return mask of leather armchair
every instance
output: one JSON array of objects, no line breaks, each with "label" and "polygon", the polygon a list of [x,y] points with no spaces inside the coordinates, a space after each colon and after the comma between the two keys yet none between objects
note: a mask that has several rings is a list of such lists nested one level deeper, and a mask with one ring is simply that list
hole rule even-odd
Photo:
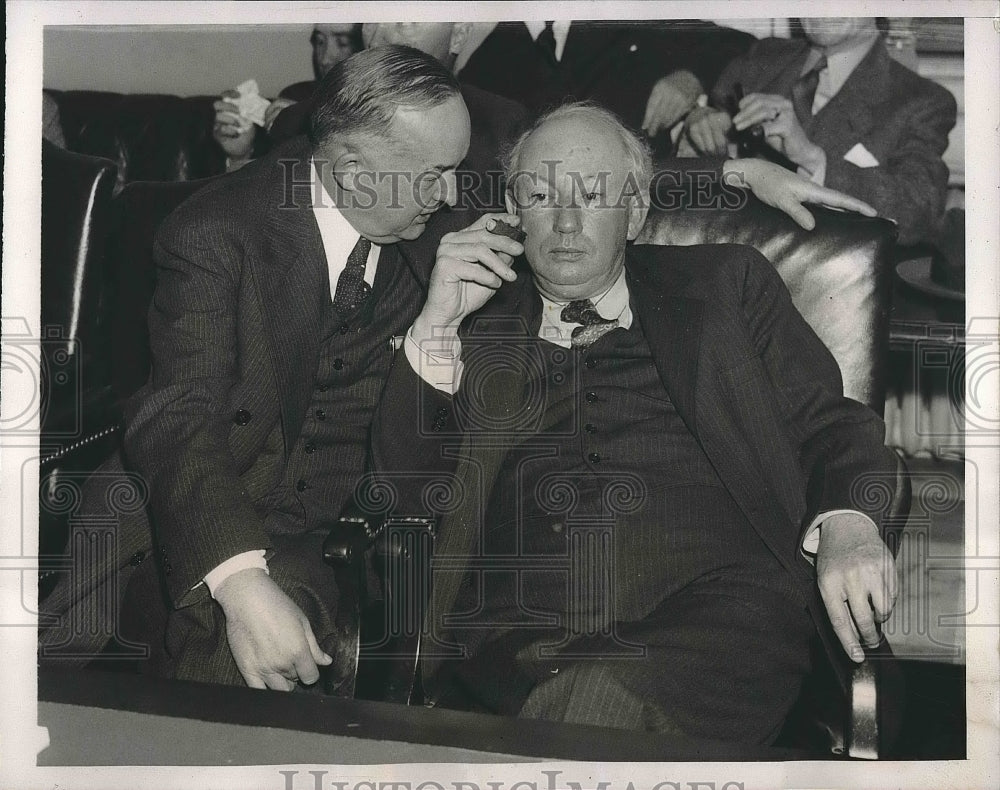
[{"label": "leather armchair", "polygon": [[67,147],[72,151],[110,159],[117,167],[118,188],[132,181],[185,181],[203,178],[225,172],[225,155],[212,138],[215,96],[182,97],[163,94],[124,94],[95,91],[47,91],[57,102]]},{"label": "leather armchair", "polygon": [[108,337],[107,307],[104,289],[106,249],[112,222],[112,194],[117,172],[112,162],[67,151],[43,140],[42,157],[41,268],[41,312],[40,519],[40,557],[58,553],[65,543],[67,523],[60,492],[63,478],[93,467],[109,452],[110,433],[105,431],[109,421],[110,383],[107,353]]},{"label": "leather armchair", "polygon": [[[738,243],[754,246],[771,261],[788,287],[796,306],[831,351],[841,368],[846,394],[883,413],[890,290],[890,255],[897,231],[891,222],[815,208],[816,229],[805,232],[784,214],[750,197],[740,210],[721,208],[678,211],[652,210],[637,243],[673,244]],[[331,531],[324,546],[324,559],[339,568],[355,567],[352,572],[341,571],[343,578],[366,584],[360,566],[364,546],[373,547],[377,567],[382,568],[383,603],[364,609],[365,594],[353,592],[349,600],[361,602],[359,627],[350,633],[358,646],[347,652],[358,657],[356,693],[408,704],[420,701],[418,663],[423,629],[399,627],[414,620],[413,609],[427,601],[434,533],[434,521],[416,519],[407,523],[351,513]],[[844,655],[829,628],[824,639],[815,639],[813,670],[778,742],[820,756],[877,759],[900,725],[880,696],[880,688],[893,685],[893,696],[899,696],[899,677],[886,642],[856,666]],[[906,523],[911,492],[905,467],[900,459],[895,496],[885,500],[885,518],[890,546]],[[832,642],[837,659],[831,660],[822,642]]]}]

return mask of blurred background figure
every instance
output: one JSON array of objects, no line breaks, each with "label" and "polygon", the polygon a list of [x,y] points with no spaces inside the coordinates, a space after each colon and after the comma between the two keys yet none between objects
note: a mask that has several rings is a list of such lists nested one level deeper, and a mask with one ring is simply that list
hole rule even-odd
[{"label": "blurred background figure", "polygon": [[[471,136],[469,149],[458,174],[459,208],[503,208],[503,191],[499,154],[527,127],[528,111],[518,102],[481,89],[460,80],[461,93],[471,119]],[[457,53],[465,46],[471,23],[382,22],[363,24],[361,34],[365,50],[387,45],[401,45],[413,47],[433,57],[449,69],[453,67]],[[283,109],[272,123],[270,137],[274,144],[308,132],[307,123],[312,102],[308,98]]]},{"label": "blurred background figure", "polygon": [[267,134],[275,119],[281,111],[290,105],[308,98],[317,83],[333,66],[361,49],[361,25],[353,23],[323,24],[318,23],[314,26],[310,39],[312,50],[312,62],[315,81],[298,82],[283,89],[267,110],[263,129],[252,124],[247,128],[241,122],[232,102],[239,94],[234,90],[225,90],[214,106],[216,111],[212,135],[227,155],[227,171],[235,170],[265,152],[268,146]]},{"label": "blurred background figure", "polygon": [[679,20],[634,22],[596,21],[499,22],[471,54],[458,74],[463,81],[521,102],[536,115],[567,100],[592,100],[615,112],[629,127],[646,133],[658,157],[672,153],[673,141],[668,131],[690,111],[716,80],[726,63],[747,50],[755,39],[751,35],[700,20]]},{"label": "blurred background figure", "polygon": [[899,243],[907,245],[932,238],[942,223],[949,171],[942,158],[956,120],[956,102],[947,90],[892,60],[886,49],[883,34],[875,18],[801,19],[805,39],[764,39],[727,65],[712,89],[710,106],[696,109],[687,117],[681,154],[727,154],[739,140],[741,156],[752,153],[774,159],[822,184],[865,200],[899,225]]}]

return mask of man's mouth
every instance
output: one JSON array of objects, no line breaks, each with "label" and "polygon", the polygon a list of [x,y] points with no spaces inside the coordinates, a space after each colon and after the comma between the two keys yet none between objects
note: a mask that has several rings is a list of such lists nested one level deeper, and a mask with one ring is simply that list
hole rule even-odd
[{"label": "man's mouth", "polygon": [[564,247],[561,246],[550,249],[550,256],[559,260],[571,262],[579,259],[583,257],[587,254],[584,250],[578,248]]}]

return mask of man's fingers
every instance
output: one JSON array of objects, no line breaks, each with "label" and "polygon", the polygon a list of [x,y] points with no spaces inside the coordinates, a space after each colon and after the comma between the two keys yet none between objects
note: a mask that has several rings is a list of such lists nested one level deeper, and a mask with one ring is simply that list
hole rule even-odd
[{"label": "man's fingers", "polygon": [[853,621],[857,628],[858,634],[867,647],[874,647],[879,644],[880,638],[873,616],[871,604],[866,589],[852,589],[849,593],[848,604],[850,608]]},{"label": "man's fingers", "polygon": [[813,184],[814,190],[812,194],[806,195],[803,199],[830,207],[842,209],[873,217],[878,215],[876,209],[863,201],[835,190]]},{"label": "man's fingers", "polygon": [[794,197],[788,197],[780,201],[778,207],[787,214],[801,227],[806,230],[812,230],[815,226],[815,218],[801,202]]},{"label": "man's fingers", "polygon": [[859,663],[864,660],[864,652],[861,647],[857,633],[850,615],[846,601],[841,601],[838,609],[842,613],[838,616],[830,616],[831,625],[845,651],[854,661]]},{"label": "man's fingers", "polygon": [[307,620],[304,626],[304,631],[311,655],[316,664],[324,666],[329,665],[332,661],[332,657],[323,651],[318,644],[312,629]]},{"label": "man's fingers", "polygon": [[268,687],[260,676],[253,674],[242,673],[245,681],[250,688],[259,689],[264,689]]},{"label": "man's fingers", "polygon": [[310,649],[302,649],[294,658],[294,671],[299,681],[305,685],[311,685],[317,681],[319,677],[319,671]]},{"label": "man's fingers", "polygon": [[[511,244],[497,245],[490,239],[477,240],[483,237],[473,237],[466,241],[454,241],[447,244],[442,243],[438,255],[439,262],[448,259],[473,263],[479,263],[503,279],[511,281],[516,280],[516,275],[510,265],[498,255],[497,250],[501,248],[511,249]],[[524,249],[517,243],[510,239],[504,239],[514,245],[513,249],[519,250]]]},{"label": "man's fingers", "polygon": [[292,691],[295,687],[295,682],[285,677],[277,672],[262,672],[261,675],[267,688],[280,691]]}]

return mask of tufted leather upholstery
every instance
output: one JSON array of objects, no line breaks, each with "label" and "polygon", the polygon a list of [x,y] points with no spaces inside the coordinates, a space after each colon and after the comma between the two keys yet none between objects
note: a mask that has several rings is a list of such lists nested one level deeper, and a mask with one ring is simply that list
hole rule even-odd
[{"label": "tufted leather upholstery", "polygon": [[691,245],[705,243],[737,243],[751,245],[771,261],[788,287],[794,303],[832,353],[841,368],[846,395],[870,406],[880,415],[884,410],[885,382],[888,348],[888,315],[891,293],[890,255],[895,238],[895,226],[889,221],[813,207],[817,228],[805,232],[785,214],[765,205],[749,194],[747,202],[739,210],[723,207],[670,211],[653,208],[636,243]]},{"label": "tufted leather upholstery", "polygon": [[123,94],[94,91],[48,91],[57,102],[67,147],[73,151],[109,159],[117,165],[119,188],[128,182],[140,180],[161,181],[188,181],[225,172],[225,156],[212,137],[215,96],[180,97],[162,94]]}]

